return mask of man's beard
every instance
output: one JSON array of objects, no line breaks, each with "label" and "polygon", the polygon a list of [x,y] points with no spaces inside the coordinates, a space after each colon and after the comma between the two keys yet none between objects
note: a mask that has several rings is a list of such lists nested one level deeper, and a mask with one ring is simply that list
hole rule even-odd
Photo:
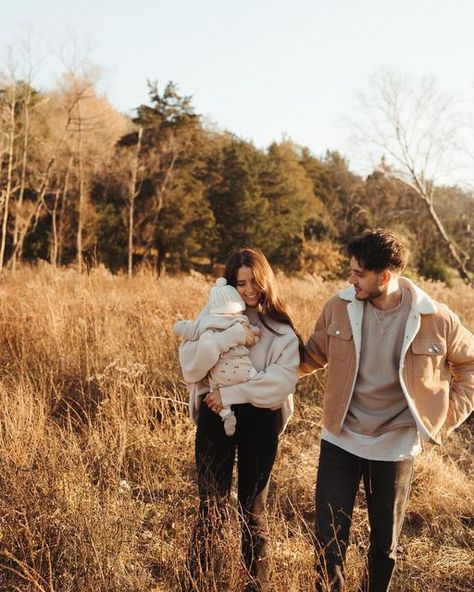
[{"label": "man's beard", "polygon": [[384,291],[382,287],[377,287],[369,291],[361,290],[367,295],[361,296],[359,295],[361,294],[356,292],[356,299],[359,300],[363,301],[368,300],[370,301],[375,299],[383,295]]}]

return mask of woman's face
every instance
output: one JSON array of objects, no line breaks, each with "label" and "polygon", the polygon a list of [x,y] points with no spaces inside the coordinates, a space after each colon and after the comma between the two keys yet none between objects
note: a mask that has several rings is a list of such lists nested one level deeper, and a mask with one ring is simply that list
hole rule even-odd
[{"label": "woman's face", "polygon": [[252,268],[243,266],[237,270],[236,288],[247,306],[247,307],[254,308],[258,306],[261,292],[257,286]]}]

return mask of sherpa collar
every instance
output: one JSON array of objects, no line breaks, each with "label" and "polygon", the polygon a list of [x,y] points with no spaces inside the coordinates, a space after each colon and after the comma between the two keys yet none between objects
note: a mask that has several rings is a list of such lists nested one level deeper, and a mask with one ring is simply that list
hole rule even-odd
[{"label": "sherpa collar", "polygon": [[[412,297],[412,310],[421,314],[432,314],[437,312],[437,304],[429,295],[407,278],[401,277],[399,280],[400,286],[407,288],[410,292]],[[346,300],[352,302],[356,302],[355,290],[353,286],[351,286],[339,292],[339,296],[342,300]]]}]

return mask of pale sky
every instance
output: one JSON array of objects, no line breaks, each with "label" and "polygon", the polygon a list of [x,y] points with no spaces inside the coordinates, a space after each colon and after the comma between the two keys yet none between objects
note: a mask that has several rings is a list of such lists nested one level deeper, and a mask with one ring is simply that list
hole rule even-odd
[{"label": "pale sky", "polygon": [[356,91],[367,88],[369,76],[382,66],[391,67],[401,74],[415,77],[434,75],[442,89],[465,94],[472,93],[474,86],[474,2],[470,0],[271,0],[125,0],[1,0],[0,19],[0,50],[25,38],[25,29],[31,29],[35,58],[44,57],[35,78],[36,86],[49,88],[62,69],[56,57],[58,46],[71,47],[71,38],[77,40],[82,52],[88,47],[88,58],[103,69],[102,89],[116,108],[131,115],[133,108],[147,101],[146,79],[157,80],[162,87],[170,80],[176,81],[182,94],[192,95],[196,111],[210,119],[221,129],[226,129],[262,148],[286,136],[320,156],[328,149],[336,149],[352,158],[348,130],[342,123],[352,108]]}]

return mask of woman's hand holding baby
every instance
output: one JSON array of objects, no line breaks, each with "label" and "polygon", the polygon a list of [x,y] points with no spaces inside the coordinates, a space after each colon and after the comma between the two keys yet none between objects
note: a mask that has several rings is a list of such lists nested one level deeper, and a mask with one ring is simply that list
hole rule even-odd
[{"label": "woman's hand holding baby", "polygon": [[207,394],[204,399],[204,403],[213,411],[218,414],[223,408],[219,389],[214,390],[214,391]]}]

